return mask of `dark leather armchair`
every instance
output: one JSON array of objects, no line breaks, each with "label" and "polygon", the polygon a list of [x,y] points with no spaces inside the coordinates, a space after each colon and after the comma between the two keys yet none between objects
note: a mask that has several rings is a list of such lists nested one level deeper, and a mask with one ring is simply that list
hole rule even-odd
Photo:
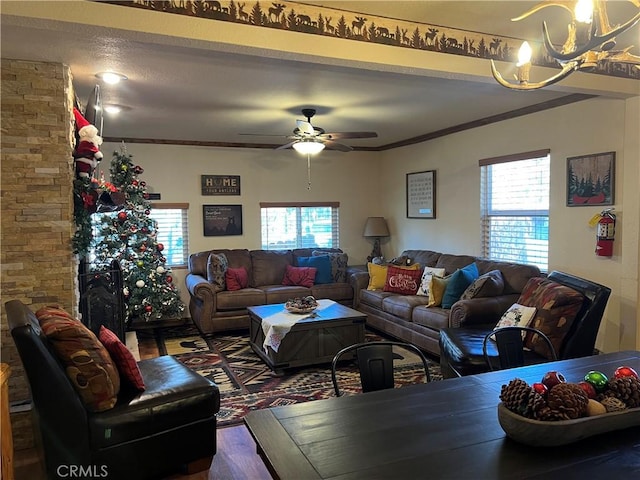
[{"label": "dark leather armchair", "polygon": [[[548,279],[571,288],[581,293],[584,297],[583,303],[570,329],[567,333],[557,354],[559,360],[588,356],[593,354],[596,338],[605,308],[611,292],[610,288],[563,272],[553,271],[548,275]],[[449,378],[487,372],[489,368],[483,354],[483,341],[486,335],[494,329],[496,323],[486,324],[463,325],[459,328],[445,328],[440,331],[440,364],[444,378]],[[544,362],[549,360],[533,352],[528,352],[524,359],[526,365]]]},{"label": "dark leather armchair", "polygon": [[215,384],[192,371],[171,356],[163,356],[138,362],[146,388],[142,393],[121,389],[115,408],[96,413],[88,411],[73,386],[33,313],[17,299],[5,303],[10,330],[29,381],[35,412],[41,435],[48,478],[62,478],[69,475],[70,467],[81,468],[96,475],[116,479],[133,478],[138,479],[155,478],[178,470],[183,466],[204,458],[211,458],[216,452],[216,413],[219,409],[219,391]]}]

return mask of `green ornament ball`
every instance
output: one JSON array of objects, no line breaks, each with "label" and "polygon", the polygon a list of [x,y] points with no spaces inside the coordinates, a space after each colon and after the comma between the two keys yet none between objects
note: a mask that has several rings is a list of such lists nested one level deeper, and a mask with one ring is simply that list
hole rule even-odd
[{"label": "green ornament ball", "polygon": [[144,264],[145,263],[141,260],[138,260],[136,263],[136,264],[138,267],[142,267]]},{"label": "green ornament ball", "polygon": [[597,371],[590,371],[585,375],[584,380],[590,383],[595,387],[596,391],[601,391],[605,389],[607,385],[608,381],[608,377],[604,373]]}]

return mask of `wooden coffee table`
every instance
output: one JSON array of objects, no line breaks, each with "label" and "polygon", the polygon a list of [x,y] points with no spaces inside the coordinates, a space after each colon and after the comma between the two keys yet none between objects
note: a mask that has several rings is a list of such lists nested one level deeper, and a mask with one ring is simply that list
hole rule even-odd
[{"label": "wooden coffee table", "polygon": [[252,307],[248,308],[250,319],[250,344],[255,353],[277,374],[283,374],[283,369],[327,363],[330,363],[337,352],[347,346],[364,341],[364,328],[367,315],[335,302],[329,306],[317,311],[317,316],[309,318],[303,318],[295,324],[282,340],[277,352],[270,347],[265,351],[263,345],[265,338],[262,326],[262,319],[284,311],[284,304],[276,304]]}]

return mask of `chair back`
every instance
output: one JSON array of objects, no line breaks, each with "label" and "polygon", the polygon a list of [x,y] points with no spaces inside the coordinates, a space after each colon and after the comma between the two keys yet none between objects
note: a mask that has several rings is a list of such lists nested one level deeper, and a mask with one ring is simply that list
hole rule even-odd
[{"label": "chair back", "polygon": [[394,388],[394,368],[393,361],[394,357],[393,346],[404,348],[419,356],[424,367],[426,383],[431,380],[427,360],[423,353],[414,345],[402,342],[386,341],[374,341],[355,344],[344,348],[335,355],[332,362],[332,380],[336,396],[341,396],[337,378],[337,363],[350,352],[355,352],[355,359],[358,366],[363,393],[386,389]]},{"label": "chair back", "polygon": [[561,359],[575,358],[593,355],[596,339],[605,308],[612,290],[600,284],[559,271],[553,271],[548,275],[549,279],[569,287],[581,293],[585,297],[583,304],[566,336],[558,354]]},{"label": "chair back", "polygon": [[60,362],[44,334],[34,313],[19,300],[12,300],[5,303],[9,327],[28,380],[32,396],[33,403],[41,433],[47,467],[65,464],[84,464],[90,457],[87,412]]},{"label": "chair back", "polygon": [[[553,360],[557,360],[557,354],[549,338],[542,332],[534,328],[522,326],[512,326],[499,328],[487,334],[483,340],[483,355],[486,363],[490,370],[495,370],[494,363],[489,354],[489,345],[494,339],[498,353],[498,359],[499,369],[505,369],[523,366],[527,363],[525,357],[525,351],[523,338],[526,333],[540,336],[545,343]],[[540,355],[540,359],[545,358]]]}]

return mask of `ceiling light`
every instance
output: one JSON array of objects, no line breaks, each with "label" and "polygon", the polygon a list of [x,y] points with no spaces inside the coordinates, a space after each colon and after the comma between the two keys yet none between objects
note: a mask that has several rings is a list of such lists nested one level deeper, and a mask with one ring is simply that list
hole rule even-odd
[{"label": "ceiling light", "polygon": [[312,139],[308,140],[302,140],[293,144],[293,147],[298,153],[310,155],[316,154],[322,151],[326,147],[322,142],[318,142]]},{"label": "ceiling light", "polygon": [[94,75],[108,84],[114,85],[118,83],[123,80],[127,80],[127,77],[125,75],[113,72],[101,72]]},{"label": "ceiling light", "polygon": [[[544,45],[547,55],[553,58],[562,68],[561,72],[543,81],[535,83],[529,83],[530,60],[526,60],[526,55],[518,60],[516,78],[518,83],[511,83],[505,80],[497,70],[494,61],[491,59],[491,71],[497,82],[508,88],[518,90],[529,90],[541,88],[558,82],[577,70],[588,70],[608,64],[623,63],[634,65],[640,69],[640,57],[628,52],[631,47],[621,50],[612,50],[616,44],[615,37],[630,29],[640,21],[640,11],[625,23],[612,28],[609,23],[605,0],[577,0],[575,4],[574,10],[563,4],[552,2],[537,5],[512,21],[519,21],[548,6],[559,6],[570,11],[572,19],[568,26],[568,36],[560,51],[556,50],[551,42],[546,22],[543,22]],[[520,53],[524,54],[530,48],[525,41]]]},{"label": "ceiling light", "polygon": [[104,105],[104,109],[107,113],[116,115],[122,111],[122,107],[118,105],[110,104]]}]

